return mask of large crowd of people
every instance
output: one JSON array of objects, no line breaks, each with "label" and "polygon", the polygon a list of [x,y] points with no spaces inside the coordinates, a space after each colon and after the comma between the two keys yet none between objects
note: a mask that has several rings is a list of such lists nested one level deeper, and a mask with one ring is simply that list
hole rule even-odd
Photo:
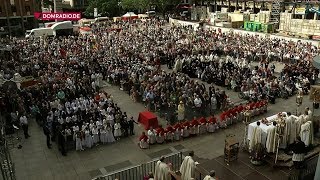
[{"label": "large crowd of people", "polygon": [[[318,48],[310,44],[299,42],[295,43],[281,40],[262,39],[254,36],[242,36],[235,34],[219,33],[215,32],[207,33],[203,33],[203,31],[198,31],[194,36],[192,41],[186,38],[181,41],[192,49],[196,49],[202,46],[207,47],[207,49],[200,48],[200,52],[190,52],[181,56],[177,56],[174,67],[174,71],[181,71],[187,74],[191,77],[198,78],[209,83],[213,83],[219,86],[223,86],[236,91],[240,91],[240,97],[251,100],[260,100],[269,97],[272,103],[276,97],[286,98],[293,95],[298,90],[302,90],[306,95],[310,89],[310,85],[314,84],[319,74],[319,70],[312,67],[311,61],[314,56],[319,52]],[[278,61],[288,63],[281,72],[279,78],[275,73],[275,64],[269,61]],[[258,66],[252,67],[253,60],[259,62]],[[220,58],[222,54],[226,58]],[[296,49],[298,46],[300,50]]]},{"label": "large crowd of people", "polygon": [[[76,150],[82,150],[91,147],[95,144],[113,142],[123,136],[133,134],[134,119],[127,117],[125,110],[121,110],[113,100],[111,95],[101,90],[103,80],[118,86],[120,90],[126,91],[134,102],[142,102],[150,110],[159,111],[161,115],[174,114],[167,119],[174,121],[177,117],[175,113],[180,104],[184,104],[186,113],[180,120],[213,115],[220,109],[227,110],[231,108],[229,98],[225,92],[212,86],[208,89],[193,77],[241,92],[251,100],[255,101],[262,100],[280,90],[292,95],[298,87],[307,93],[310,85],[315,82],[319,72],[311,67],[310,61],[315,54],[319,53],[319,49],[312,45],[300,42],[296,43],[278,39],[268,39],[248,35],[244,36],[233,33],[222,33],[218,31],[201,29],[194,31],[189,27],[167,26],[165,21],[153,19],[146,21],[124,22],[106,22],[92,26],[93,35],[47,38],[47,37],[24,39],[11,38],[6,42],[12,50],[0,59],[1,78],[7,81],[19,75],[26,77],[34,77],[37,83],[27,88],[22,84],[18,84],[18,90],[3,86],[1,92],[1,110],[6,116],[7,122],[19,124],[18,118],[32,113],[38,123],[46,128],[45,133],[60,141],[62,154],[66,154],[63,145],[67,138],[76,142]],[[274,76],[274,66],[271,61],[291,62],[282,71],[279,78]],[[170,73],[163,71],[160,65],[164,63],[170,68],[174,68],[174,72]],[[260,61],[260,67],[251,67],[251,61]],[[23,117],[23,122],[27,124]]]}]

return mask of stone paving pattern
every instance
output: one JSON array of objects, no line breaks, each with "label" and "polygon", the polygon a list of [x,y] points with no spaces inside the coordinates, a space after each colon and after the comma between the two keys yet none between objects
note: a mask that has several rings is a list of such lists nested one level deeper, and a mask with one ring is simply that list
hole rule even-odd
[{"label": "stone paving pattern", "polygon": [[[228,166],[223,160],[224,148],[224,141],[227,134],[235,134],[240,143],[244,133],[244,125],[241,123],[236,124],[212,134],[207,134],[181,141],[160,145],[153,145],[150,149],[142,150],[137,146],[137,141],[138,137],[143,130],[143,126],[137,125],[135,129],[136,132],[134,136],[122,139],[118,142],[108,145],[103,145],[81,152],[69,151],[66,156],[62,156],[58,150],[56,145],[53,143],[53,149],[46,148],[46,140],[41,127],[31,120],[29,128],[30,139],[22,139],[22,149],[15,148],[11,150],[12,157],[15,164],[17,180],[85,180],[133,165],[137,165],[170,153],[179,151],[194,150],[196,155],[203,168],[207,170],[215,169],[220,180],[229,180],[244,179],[248,180],[281,179],[289,174],[284,171],[274,169],[269,166],[265,166],[255,167],[251,165],[248,158],[248,154],[240,152],[239,159]],[[122,110],[127,112],[128,116],[138,117],[138,113],[147,109],[140,103],[134,103],[127,94],[115,86],[107,86],[103,89],[113,96],[114,100]],[[262,116],[270,116],[281,111],[290,111],[295,113],[296,109],[295,96],[287,100],[277,99],[275,105],[269,105],[268,112]],[[302,109],[307,106],[311,107],[312,103],[306,95],[303,100],[303,104],[300,109]],[[225,91],[230,96],[233,101],[240,101],[236,92]],[[277,63],[277,73],[281,70],[282,65]],[[158,117],[160,124],[165,125],[165,121]],[[263,117],[261,116],[251,120],[254,121]],[[318,114],[318,109],[314,114]],[[22,138],[22,131],[20,135]]]}]

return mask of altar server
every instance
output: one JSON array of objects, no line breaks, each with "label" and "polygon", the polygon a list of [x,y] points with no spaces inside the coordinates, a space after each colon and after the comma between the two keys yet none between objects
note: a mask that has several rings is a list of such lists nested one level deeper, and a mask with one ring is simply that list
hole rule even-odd
[{"label": "altar server", "polygon": [[146,132],[142,132],[142,134],[139,138],[139,146],[141,149],[145,149],[149,148],[149,143],[148,136],[144,133]]},{"label": "altar server", "polygon": [[149,142],[151,145],[156,143],[156,131],[152,128],[154,127],[150,127],[150,128],[147,133],[149,141]]}]

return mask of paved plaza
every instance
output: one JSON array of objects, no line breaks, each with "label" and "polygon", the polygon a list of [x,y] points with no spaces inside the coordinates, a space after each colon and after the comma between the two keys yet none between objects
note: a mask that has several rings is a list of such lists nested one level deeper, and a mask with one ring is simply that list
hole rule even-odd
[{"label": "paved plaza", "polygon": [[[231,134],[235,134],[240,143],[242,139],[244,131],[244,125],[241,123],[235,124],[225,129],[212,134],[207,134],[177,142],[160,145],[153,145],[150,149],[142,150],[137,146],[138,138],[143,130],[142,126],[138,125],[134,128],[136,132],[134,136],[128,138],[124,138],[114,144],[106,145],[102,145],[80,152],[73,150],[69,151],[66,156],[62,156],[54,143],[52,149],[48,149],[46,145],[46,139],[41,128],[35,122],[31,120],[29,130],[30,138],[26,140],[22,138],[22,149],[12,148],[11,152],[15,165],[17,180],[69,180],[88,180],[94,177],[127,167],[147,162],[160,156],[180,151],[185,152],[189,150],[194,150],[197,158],[201,164],[206,169],[215,169],[220,180],[249,179],[247,180],[280,179],[288,175],[288,171],[276,170],[269,166],[254,167],[250,164],[247,153],[240,153],[239,158],[236,162],[226,165],[223,159],[225,139],[226,135]],[[114,100],[123,111],[127,112],[128,117],[133,116],[136,120],[138,117],[138,113],[146,110],[143,104],[139,103],[134,103],[126,93],[119,90],[119,87],[115,86],[105,85],[104,90],[112,95]],[[269,105],[268,112],[262,116],[256,117],[251,121],[259,119],[264,116],[269,116],[277,113],[280,111],[291,111],[294,115],[296,111],[295,95],[286,100],[281,99],[277,99],[275,104]],[[226,90],[227,96],[228,94],[235,103],[241,101],[238,97],[238,93]],[[307,106],[312,107],[312,103],[306,95],[303,100],[303,105],[299,108],[302,109]],[[160,124],[165,126],[166,122],[158,116]],[[280,71],[282,65],[278,65],[276,71]],[[319,114],[316,110],[315,115]]]}]

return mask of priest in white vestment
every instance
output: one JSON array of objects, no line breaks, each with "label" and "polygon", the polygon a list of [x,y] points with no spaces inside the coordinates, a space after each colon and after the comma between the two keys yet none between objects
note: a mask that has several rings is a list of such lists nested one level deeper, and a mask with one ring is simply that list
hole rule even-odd
[{"label": "priest in white vestment", "polygon": [[178,121],[180,121],[184,120],[185,116],[185,107],[183,103],[183,101],[180,101],[179,105],[178,106]]},{"label": "priest in white vestment", "polygon": [[215,171],[213,170],[211,170],[209,175],[205,176],[206,177],[202,180],[216,180],[215,177]]},{"label": "priest in white vestment", "polygon": [[308,121],[301,125],[301,127],[300,136],[302,141],[303,141],[306,146],[308,146],[312,144],[313,138],[312,126],[312,122],[310,121]]},{"label": "priest in white vestment", "polygon": [[196,163],[193,159],[194,153],[192,150],[189,154],[189,156],[186,156],[183,161],[180,168],[181,175],[181,179],[184,180],[191,180],[189,179],[194,178],[196,165],[197,165],[197,161]]},{"label": "priest in white vestment", "polygon": [[262,130],[260,126],[260,122],[258,120],[257,125],[258,126],[254,127],[252,134],[253,132],[252,137],[252,138],[249,144],[249,149],[250,151],[253,150],[253,149],[257,144],[262,143]]},{"label": "priest in white vestment", "polygon": [[155,171],[154,178],[156,180],[171,180],[170,167],[164,162],[165,158],[163,157],[161,157],[159,161],[157,163],[155,167]]},{"label": "priest in white vestment", "polygon": [[155,144],[156,142],[156,132],[151,126],[147,133],[150,145],[151,144]]},{"label": "priest in white vestment", "polygon": [[275,153],[276,149],[276,138],[277,140],[276,131],[277,131],[276,122],[273,122],[273,123],[269,129],[268,128],[267,133],[266,148],[268,153]]},{"label": "priest in white vestment", "polygon": [[299,135],[300,135],[301,127],[301,126],[304,122],[303,123],[304,119],[304,115],[300,115],[300,117],[299,115],[296,121],[296,134]]},{"label": "priest in white vestment", "polygon": [[287,115],[288,116],[286,120],[286,122],[287,126],[286,126],[288,134],[288,143],[289,145],[293,143],[296,139],[297,135],[296,130],[297,129],[296,124],[296,119],[293,115],[292,116],[290,112],[288,112]]}]

